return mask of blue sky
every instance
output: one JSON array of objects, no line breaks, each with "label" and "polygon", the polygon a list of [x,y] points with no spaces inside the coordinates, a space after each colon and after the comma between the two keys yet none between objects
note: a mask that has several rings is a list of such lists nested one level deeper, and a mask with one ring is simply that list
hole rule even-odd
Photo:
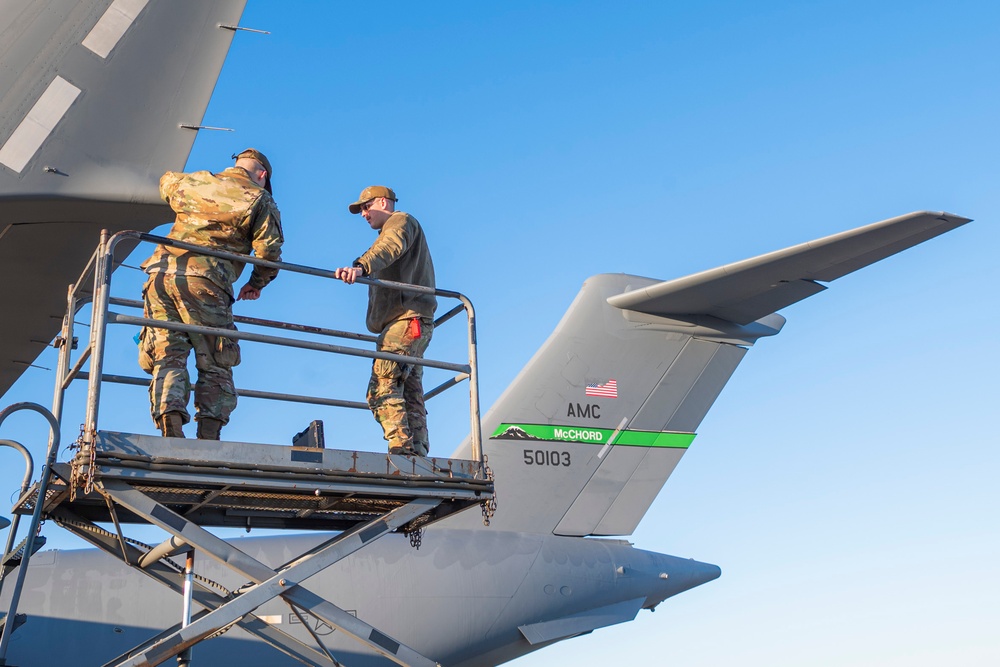
[{"label": "blue sky", "polygon": [[[670,279],[916,210],[944,210],[976,219],[972,224],[833,283],[828,291],[785,310],[785,330],[753,348],[699,429],[699,436],[631,539],[638,547],[719,564],[724,576],[628,623],[549,648],[512,664],[757,665],[994,665],[1000,662],[1000,539],[997,534],[998,400],[998,156],[1000,8],[990,2],[740,2],[274,3],[251,0],[241,23],[273,34],[237,34],[204,123],[237,130],[199,135],[187,167],[222,169],[230,153],[252,144],[266,152],[274,166],[274,191],[284,219],[286,260],[325,268],[347,264],[371,243],[371,230],[345,207],[369,183],[389,184],[426,229],[441,286],[469,294],[478,308],[483,406],[489,406],[548,335],[586,277],[609,271]],[[364,289],[281,276],[257,302],[237,304],[237,314],[358,329],[363,326]],[[236,379],[240,386],[359,399],[368,370],[248,349]],[[313,407],[270,408],[244,399],[226,438],[281,443],[318,414]],[[332,446],[376,450],[384,446],[369,414],[322,413]],[[105,388],[108,427],[148,432],[152,429],[141,390]],[[437,453],[448,454],[467,431],[458,396],[431,405],[432,442]],[[32,368],[2,401],[51,401],[51,373]],[[37,443],[38,419],[18,414],[5,423],[1,436]],[[134,350],[122,334],[113,370],[132,373]],[[116,294],[136,296],[142,276],[124,269]],[[20,463],[4,471],[4,489],[20,485]],[[72,546],[55,527],[45,527],[52,546]],[[67,414],[65,440],[75,439],[78,419]],[[444,353],[450,333],[433,344]]]}]

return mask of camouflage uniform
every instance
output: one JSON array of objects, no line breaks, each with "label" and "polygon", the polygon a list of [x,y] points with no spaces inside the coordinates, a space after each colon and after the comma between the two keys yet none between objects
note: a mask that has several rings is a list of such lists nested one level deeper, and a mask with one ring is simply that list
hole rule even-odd
[{"label": "camouflage uniform", "polygon": [[[422,384],[423,366],[404,364],[395,361],[376,359],[373,363],[372,375],[369,382],[366,398],[376,420],[382,427],[390,448],[397,447],[425,456],[430,451]],[[433,318],[412,318],[393,321],[379,335],[377,346],[378,351],[422,358],[432,336]]]},{"label": "camouflage uniform", "polygon": [[[381,424],[390,447],[426,455],[429,449],[422,381],[423,367],[375,359],[367,394],[368,403],[377,421]],[[376,350],[421,358],[431,339],[436,299],[433,295],[416,294],[370,285],[367,324],[369,330],[379,334]],[[435,287],[434,268],[424,234],[417,220],[404,212],[395,212],[386,220],[373,246],[354,262],[363,269],[365,275],[378,279]]]},{"label": "camouflage uniform", "polygon": [[[168,238],[230,252],[248,254],[252,249],[257,257],[278,262],[283,239],[279,212],[270,193],[255,183],[243,167],[232,167],[217,174],[201,171],[189,174],[168,171],[160,180],[160,195],[178,215]],[[198,378],[195,388],[196,419],[206,417],[227,423],[237,401],[231,368],[239,363],[239,349],[235,340],[146,327],[141,334],[140,365],[153,376],[150,386],[151,415],[156,423],[165,412],[180,412],[185,424],[191,419],[186,407],[191,389],[186,363],[189,350],[195,349]],[[149,277],[143,289],[146,318],[232,329],[233,284],[244,269],[244,263],[205,256],[161,245],[141,266]],[[247,284],[260,290],[274,279],[278,270],[255,266]]]}]

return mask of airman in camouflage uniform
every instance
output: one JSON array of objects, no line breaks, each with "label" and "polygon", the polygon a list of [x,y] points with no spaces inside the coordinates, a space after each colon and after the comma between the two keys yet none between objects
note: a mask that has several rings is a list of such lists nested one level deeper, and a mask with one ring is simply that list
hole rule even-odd
[{"label": "airman in camouflage uniform", "polygon": [[[206,171],[190,173],[168,172],[160,179],[160,195],[177,214],[168,238],[240,254],[252,252],[260,258],[278,262],[283,241],[280,215],[271,194],[271,165],[265,156],[254,148],[235,155],[236,165],[216,174]],[[187,367],[188,352],[193,348],[198,376],[194,389],[198,438],[218,440],[222,426],[227,423],[238,400],[230,369],[239,363],[239,346],[233,339],[147,327],[140,335],[140,366],[153,376],[150,386],[151,416],[165,437],[184,437],[182,426],[190,421],[187,405],[191,387]],[[278,270],[255,266],[248,281],[234,298],[233,285],[244,269],[244,263],[211,257],[161,245],[141,266],[149,276],[143,290],[146,318],[223,328],[233,328],[232,303],[236,300],[255,300],[276,275]]]},{"label": "airman in camouflage uniform", "polygon": [[[370,186],[362,191],[358,201],[349,205],[351,214],[361,214],[379,235],[372,246],[349,267],[336,269],[336,277],[350,284],[360,276],[425,286],[435,288],[434,268],[424,234],[417,220],[407,213],[394,211],[396,196],[392,189],[382,186]],[[390,453],[427,456],[429,447],[422,382],[422,366],[375,359],[367,394],[368,403],[376,419],[382,425]],[[378,335],[377,351],[422,358],[432,335],[436,298],[432,295],[410,293],[370,284],[366,327]]]}]

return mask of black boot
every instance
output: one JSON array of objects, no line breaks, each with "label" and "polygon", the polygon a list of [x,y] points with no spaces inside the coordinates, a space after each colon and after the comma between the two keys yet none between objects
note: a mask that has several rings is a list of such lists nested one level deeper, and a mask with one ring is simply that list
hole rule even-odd
[{"label": "black boot", "polygon": [[220,440],[220,435],[223,424],[222,420],[206,417],[202,417],[198,419],[197,435],[198,439],[209,440]]},{"label": "black boot", "polygon": [[161,431],[163,437],[171,437],[184,438],[183,427],[184,423],[182,413],[173,411],[162,414],[157,422],[157,426]]}]

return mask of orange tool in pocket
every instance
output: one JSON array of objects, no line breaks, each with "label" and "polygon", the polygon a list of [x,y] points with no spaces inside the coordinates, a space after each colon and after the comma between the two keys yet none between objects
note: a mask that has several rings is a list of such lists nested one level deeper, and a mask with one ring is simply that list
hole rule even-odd
[{"label": "orange tool in pocket", "polygon": [[408,329],[409,336],[414,340],[420,339],[422,331],[421,328],[421,323],[419,318],[411,318]]}]

